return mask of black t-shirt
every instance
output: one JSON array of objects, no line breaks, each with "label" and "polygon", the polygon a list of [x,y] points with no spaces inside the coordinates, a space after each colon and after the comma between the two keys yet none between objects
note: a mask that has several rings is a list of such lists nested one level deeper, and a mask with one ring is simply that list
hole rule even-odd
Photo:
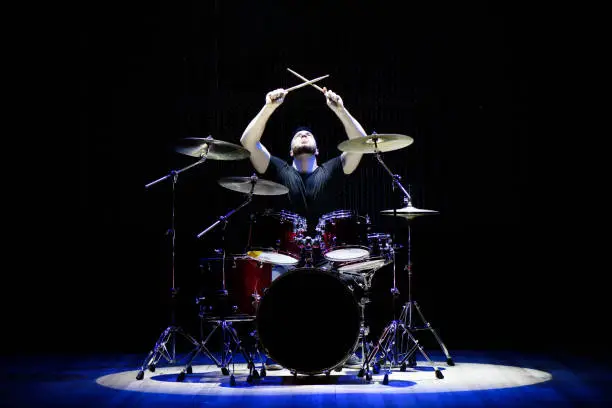
[{"label": "black t-shirt", "polygon": [[277,182],[287,187],[289,191],[281,201],[276,201],[276,206],[283,206],[275,210],[285,210],[295,213],[307,219],[308,230],[312,235],[320,216],[339,209],[344,174],[340,155],[320,164],[312,173],[306,174],[299,173],[291,164],[275,156],[271,156],[269,165],[262,177],[271,181]]}]

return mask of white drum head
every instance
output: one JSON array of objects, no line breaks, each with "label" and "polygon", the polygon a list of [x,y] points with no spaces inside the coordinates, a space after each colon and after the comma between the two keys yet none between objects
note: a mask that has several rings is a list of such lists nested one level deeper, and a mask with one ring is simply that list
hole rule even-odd
[{"label": "white drum head", "polygon": [[250,258],[255,260],[259,262],[267,263],[277,265],[296,265],[300,260],[293,257],[277,251],[263,250],[253,250],[246,253]]},{"label": "white drum head", "polygon": [[334,262],[345,262],[349,261],[362,259],[370,255],[369,249],[365,249],[361,247],[346,247],[344,248],[338,248],[328,252],[323,256],[328,260]]}]

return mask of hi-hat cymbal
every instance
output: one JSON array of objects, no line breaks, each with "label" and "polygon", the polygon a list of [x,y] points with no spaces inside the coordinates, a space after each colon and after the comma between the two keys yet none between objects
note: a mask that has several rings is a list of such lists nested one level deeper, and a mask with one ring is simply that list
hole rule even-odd
[{"label": "hi-hat cymbal", "polygon": [[232,143],[214,139],[212,137],[202,138],[189,137],[181,140],[180,145],[174,149],[179,153],[193,157],[200,158],[206,157],[206,159],[221,160],[238,160],[246,158],[250,156],[250,152],[243,147]]},{"label": "hi-hat cymbal", "polygon": [[344,152],[359,153],[370,153],[385,152],[403,148],[413,143],[413,138],[404,135],[396,134],[375,134],[362,137],[360,137],[344,141],[338,145],[338,149]]},{"label": "hi-hat cymbal", "polygon": [[220,179],[218,182],[221,186],[234,191],[245,193],[249,193],[253,192],[254,195],[280,195],[288,193],[288,188],[278,183],[267,180],[256,178],[258,177],[226,177]]},{"label": "hi-hat cymbal", "polygon": [[380,211],[382,215],[387,215],[400,217],[408,219],[412,219],[420,216],[438,214],[438,211],[432,210],[420,209],[412,206],[408,206],[399,209],[393,210],[394,209]]}]

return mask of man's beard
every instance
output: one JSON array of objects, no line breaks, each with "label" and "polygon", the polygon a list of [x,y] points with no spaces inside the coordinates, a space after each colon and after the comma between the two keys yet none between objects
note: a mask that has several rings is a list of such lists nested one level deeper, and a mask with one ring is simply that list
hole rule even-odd
[{"label": "man's beard", "polygon": [[316,151],[317,150],[315,146],[305,145],[299,145],[295,147],[294,146],[293,153],[294,157],[304,154],[314,155]]}]

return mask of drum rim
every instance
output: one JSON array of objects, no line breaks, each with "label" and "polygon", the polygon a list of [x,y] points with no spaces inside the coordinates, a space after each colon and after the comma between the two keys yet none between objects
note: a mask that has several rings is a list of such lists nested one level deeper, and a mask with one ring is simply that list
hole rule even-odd
[{"label": "drum rim", "polygon": [[[383,256],[371,256],[364,259],[355,260],[344,262],[338,262],[339,265],[334,265],[333,270],[340,273],[360,272],[364,270],[372,271],[372,273],[389,264],[393,261],[387,257]],[[375,261],[382,260],[383,264],[378,268],[366,268],[357,270],[349,271],[343,271],[340,269],[341,267],[359,263],[360,262]]]},{"label": "drum rim", "polygon": [[258,215],[269,216],[279,219],[278,218],[290,220],[295,221],[297,220],[302,221],[306,221],[306,217],[302,216],[298,213],[296,213],[286,210],[275,211],[271,209],[268,209],[256,214],[256,218]]},{"label": "drum rim", "polygon": [[[302,272],[311,273],[316,273],[322,275],[328,276],[336,280],[342,284],[343,289],[347,291],[347,294],[351,294],[350,288],[344,284],[342,280],[332,272],[316,267],[300,267],[298,268],[294,268],[284,273],[271,283],[270,288],[274,287],[274,283],[280,280],[281,281],[289,276],[293,276]],[[289,370],[293,370],[297,373],[308,375],[315,375],[330,371],[342,366],[350,357],[352,352],[359,342],[361,326],[357,325],[355,340],[346,356],[338,363],[331,367],[326,367],[312,371],[308,370],[297,370],[291,367],[282,366]],[[261,299],[259,306],[256,311],[254,320],[258,336],[260,333],[260,321],[259,317],[262,304],[265,302],[266,294],[264,294]],[[352,295],[347,298],[353,303],[354,309],[357,313],[358,322],[360,320],[360,314],[359,303]],[[261,344],[267,355],[274,358],[265,344],[260,338]]]},{"label": "drum rim", "polygon": [[355,210],[351,210],[346,209],[342,210],[337,210],[321,215],[320,220],[326,220],[340,218],[347,218],[351,216],[357,216],[357,214]]},{"label": "drum rim", "polygon": [[367,233],[367,237],[368,239],[373,238],[383,237],[391,239],[391,234],[387,233],[379,232],[374,232],[372,233]]}]

